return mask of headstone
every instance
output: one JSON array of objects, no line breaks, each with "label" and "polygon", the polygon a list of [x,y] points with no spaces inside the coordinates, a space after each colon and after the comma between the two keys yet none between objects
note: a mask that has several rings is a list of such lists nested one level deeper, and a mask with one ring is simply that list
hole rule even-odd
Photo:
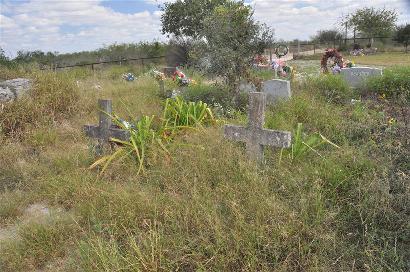
[{"label": "headstone", "polygon": [[254,84],[246,81],[241,81],[239,84],[238,88],[240,92],[255,92],[256,90],[256,88]]},{"label": "headstone", "polygon": [[250,96],[248,118],[248,126],[246,127],[230,125],[225,125],[224,130],[224,137],[231,140],[245,142],[248,156],[252,159],[258,161],[263,161],[263,146],[270,146],[286,148],[290,147],[291,141],[291,133],[284,131],[277,131],[263,128],[265,113],[266,97],[264,93],[258,92],[251,92]]},{"label": "headstone", "polygon": [[278,79],[272,79],[274,80],[269,80],[262,83],[262,92],[266,94],[267,103],[269,104],[273,104],[279,100],[282,99],[288,99],[291,97],[291,93],[290,82],[286,80]]},{"label": "headstone", "polygon": [[30,79],[22,78],[15,78],[17,79],[8,80],[1,82],[0,83],[0,102],[8,102],[16,99],[20,97],[29,90],[30,90],[31,86],[31,81]]},{"label": "headstone", "polygon": [[359,87],[369,78],[375,76],[381,76],[382,74],[382,69],[377,68],[365,67],[352,67],[350,68],[342,68],[341,70],[341,74],[343,78],[347,81],[350,86],[351,87],[355,88]]},{"label": "headstone", "polygon": [[98,143],[96,147],[96,151],[97,155],[102,155],[104,146],[110,141],[110,138],[115,138],[120,140],[127,141],[130,136],[128,131],[117,128],[112,125],[112,100],[103,100],[99,99],[98,102],[100,112],[99,113],[99,126],[91,125],[84,125],[84,132],[88,137],[97,139]]}]

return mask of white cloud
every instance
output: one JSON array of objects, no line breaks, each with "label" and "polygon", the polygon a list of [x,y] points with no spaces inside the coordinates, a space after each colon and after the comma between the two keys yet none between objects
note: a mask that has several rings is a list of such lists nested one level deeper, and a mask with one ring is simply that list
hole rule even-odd
[{"label": "white cloud", "polygon": [[138,42],[143,40],[164,39],[160,33],[160,13],[144,11],[132,14],[127,14],[116,12],[109,8],[100,5],[100,1],[78,1],[72,0],[56,1],[32,0],[29,2],[21,4],[2,3],[6,8],[8,16],[2,14],[0,18],[0,46],[9,52],[14,54],[19,49],[68,52],[95,49],[104,45],[116,42]]},{"label": "white cloud", "polygon": [[[102,6],[102,0],[31,0],[27,2],[0,0],[0,44],[7,52],[14,53],[19,49],[67,52],[95,49],[105,44],[128,42],[138,42],[144,40],[165,39],[160,32],[160,21],[161,11],[157,10],[152,12],[143,11],[132,14],[116,12],[110,8]],[[337,27],[338,20],[342,14],[346,14],[364,6],[395,8],[399,13],[399,23],[410,22],[410,6],[405,4],[406,0],[310,0],[299,1],[295,0],[248,0],[249,4],[255,8],[255,17],[260,21],[274,27],[277,39],[307,39],[314,34],[317,30]],[[168,0],[136,0],[155,5],[162,4]]]},{"label": "white cloud", "polygon": [[254,0],[249,4],[255,8],[255,17],[260,21],[266,23],[275,29],[276,38],[289,40],[296,39],[309,39],[318,30],[335,28],[340,27],[338,23],[341,16],[350,13],[359,8],[368,7],[395,9],[399,12],[399,23],[410,23],[410,14],[409,9],[404,0],[363,0],[359,1],[355,0],[335,0],[331,1],[325,0],[307,0],[303,1],[291,0]]}]

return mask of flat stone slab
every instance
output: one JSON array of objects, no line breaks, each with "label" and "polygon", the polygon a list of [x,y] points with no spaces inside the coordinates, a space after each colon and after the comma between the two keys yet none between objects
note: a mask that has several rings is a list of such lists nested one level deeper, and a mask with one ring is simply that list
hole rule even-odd
[{"label": "flat stone slab", "polygon": [[262,84],[262,92],[266,94],[266,102],[269,104],[273,104],[282,99],[290,99],[291,97],[291,93],[290,82],[286,80],[278,79],[271,79],[273,80],[264,81]]},{"label": "flat stone slab", "polygon": [[381,76],[382,74],[382,69],[369,67],[353,67],[351,68],[342,68],[341,70],[341,74],[344,79],[348,82],[349,86],[355,88],[359,87],[365,83],[367,79],[368,79],[375,76]]}]

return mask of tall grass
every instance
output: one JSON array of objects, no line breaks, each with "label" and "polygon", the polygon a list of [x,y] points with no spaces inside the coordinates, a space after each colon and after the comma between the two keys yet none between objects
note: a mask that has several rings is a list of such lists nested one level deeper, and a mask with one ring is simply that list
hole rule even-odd
[{"label": "tall grass", "polygon": [[[380,104],[374,105],[365,101],[356,104],[330,103],[318,92],[295,85],[292,98],[267,109],[266,128],[292,131],[299,123],[303,123],[303,129],[297,138],[307,143],[311,135],[318,132],[342,148],[325,147],[316,150],[323,156],[305,150],[296,161],[283,160],[278,164],[278,149],[267,154],[267,166],[258,166],[250,162],[236,144],[224,140],[220,127],[209,127],[175,134],[166,148],[172,156],[172,160],[160,153],[148,151],[155,145],[145,145],[144,175],[135,175],[139,165],[135,155],[120,164],[111,163],[111,169],[97,179],[97,173],[86,170],[92,162],[87,147],[87,140],[81,133],[81,125],[95,117],[95,111],[90,107],[90,115],[76,115],[69,118],[48,137],[33,132],[33,139],[24,143],[7,141],[0,147],[0,182],[13,184],[20,181],[21,186],[6,186],[7,193],[1,193],[0,224],[18,224],[21,211],[28,203],[41,202],[68,210],[75,215],[75,222],[62,220],[54,223],[28,226],[21,231],[24,242],[16,241],[0,248],[0,270],[13,271],[49,270],[54,271],[137,271],[175,271],[409,271],[408,226],[407,145],[407,134],[402,133],[403,121],[399,118],[396,125],[387,125],[385,116],[390,113]],[[131,110],[131,116],[163,116],[163,107],[156,94],[158,88],[154,80],[143,78],[133,83],[104,80],[100,77],[102,89],[98,95],[115,96],[114,109],[125,114],[119,102],[120,97]],[[163,120],[155,117],[150,127],[161,136]],[[94,103],[97,91],[81,92],[82,99],[91,99]],[[33,153],[32,148],[39,145],[44,147]],[[93,83],[95,78],[86,79]]]},{"label": "tall grass", "polygon": [[322,74],[318,76],[312,77],[305,81],[303,88],[311,91],[312,93],[317,94],[325,98],[327,102],[332,103],[345,103],[349,101],[354,97],[355,97],[354,93],[349,86],[348,83],[343,80],[340,75]]},{"label": "tall grass", "polygon": [[47,125],[55,121],[61,120],[73,115],[77,109],[77,103],[79,99],[79,94],[72,79],[66,74],[59,74],[51,73],[37,73],[33,75],[33,86],[29,93],[14,101],[3,105],[0,109],[0,133],[10,137],[20,138],[25,130],[42,125]]},{"label": "tall grass", "polygon": [[383,97],[391,98],[397,101],[410,102],[410,66],[398,66],[383,70],[383,74],[381,77],[377,77],[369,79],[366,85],[363,89],[364,92],[374,92],[378,94]]}]

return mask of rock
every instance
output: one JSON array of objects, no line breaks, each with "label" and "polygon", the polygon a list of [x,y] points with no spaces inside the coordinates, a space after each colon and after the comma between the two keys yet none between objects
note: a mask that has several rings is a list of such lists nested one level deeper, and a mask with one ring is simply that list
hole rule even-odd
[{"label": "rock", "polygon": [[0,102],[8,102],[16,99],[20,97],[30,89],[32,85],[30,79],[22,78],[15,78],[17,79],[8,80],[1,82],[0,83]]}]

